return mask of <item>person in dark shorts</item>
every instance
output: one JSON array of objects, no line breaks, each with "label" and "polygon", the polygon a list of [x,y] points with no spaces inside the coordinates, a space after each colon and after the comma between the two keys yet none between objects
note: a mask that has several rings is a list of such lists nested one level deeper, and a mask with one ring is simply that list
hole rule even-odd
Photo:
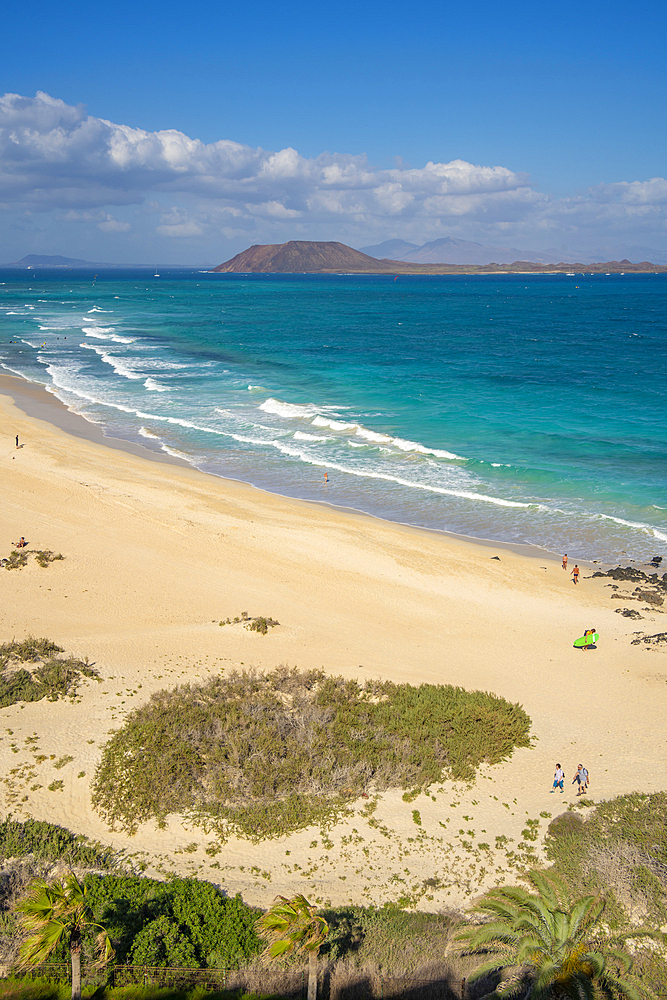
[{"label": "person in dark shorts", "polygon": [[573,575],[573,582],[575,585],[578,583],[579,573],[579,568],[577,564],[575,564],[575,565],[572,571],[571,570],[571,575]]},{"label": "person in dark shorts", "polygon": [[572,783],[578,783],[577,797],[585,793],[587,786],[588,772],[584,769],[582,764],[578,764],[578,768]]}]

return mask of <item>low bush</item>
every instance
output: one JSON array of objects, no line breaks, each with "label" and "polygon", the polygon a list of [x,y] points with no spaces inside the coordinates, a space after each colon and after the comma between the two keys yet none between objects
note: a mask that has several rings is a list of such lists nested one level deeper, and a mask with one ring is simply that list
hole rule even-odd
[{"label": "low bush", "polygon": [[64,557],[61,553],[56,554],[47,549],[48,550],[37,550],[33,553],[37,562],[42,568],[46,568],[51,563],[55,561],[59,561],[64,559]]},{"label": "low bush", "polygon": [[602,888],[610,890],[615,903],[610,909],[611,917],[621,923],[628,917],[635,923],[647,922],[654,926],[664,925],[667,921],[667,792],[648,794],[636,792],[601,803],[588,813],[585,823],[574,812],[558,817],[550,824],[546,844],[547,855],[553,863],[556,873],[564,877],[573,889],[580,893],[595,892]]},{"label": "low bush", "polygon": [[15,549],[10,554],[10,556],[2,560],[5,570],[22,569],[27,565],[29,555],[33,555],[36,561],[40,567],[46,568],[53,562],[62,560],[66,557],[59,553],[54,553],[50,550],[35,550],[23,549],[20,551]]},{"label": "low bush", "polygon": [[113,940],[117,962],[160,967],[209,967],[230,969],[246,963],[259,952],[261,946],[253,928],[259,912],[243,903],[240,896],[227,898],[212,884],[194,879],[173,878],[166,882],[136,876],[88,875],[85,880],[89,900],[99,921],[107,930]]},{"label": "low bush", "polygon": [[11,858],[20,858],[31,854],[36,858],[50,861],[61,860],[70,866],[110,869],[116,866],[117,858],[112,849],[90,840],[82,835],[76,835],[58,825],[32,819],[21,821],[13,820],[10,815],[0,825],[0,860]]},{"label": "low bush", "polygon": [[530,721],[521,707],[492,695],[449,686],[396,684],[386,681],[358,682],[313,671],[279,668],[268,675],[244,672],[154,694],[149,703],[134,710],[105,747],[93,784],[93,804],[110,825],[134,831],[138,824],[152,818],[163,824],[168,813],[187,813],[218,826],[220,833],[230,826],[256,839],[332,820],[349,800],[371,790],[425,787],[445,777],[470,780],[481,762],[494,763],[507,758],[516,746],[528,746]]},{"label": "low bush", "polygon": [[68,695],[74,696],[82,676],[99,679],[98,673],[88,662],[72,657],[60,658],[63,649],[46,638],[39,639],[29,637],[21,642],[13,641],[0,646],[0,709],[21,701],[26,702],[38,701],[46,697],[53,701]]}]

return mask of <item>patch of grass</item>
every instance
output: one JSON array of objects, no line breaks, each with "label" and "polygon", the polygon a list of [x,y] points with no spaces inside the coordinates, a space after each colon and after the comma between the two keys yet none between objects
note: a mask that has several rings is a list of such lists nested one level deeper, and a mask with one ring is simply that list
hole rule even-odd
[{"label": "patch of grass", "polygon": [[64,785],[63,780],[55,780],[47,786],[49,791],[59,791],[63,789]]},{"label": "patch of grass", "polygon": [[45,568],[52,562],[62,560],[66,557],[59,553],[54,553],[50,550],[34,550],[24,549],[22,550],[13,550],[10,554],[4,561],[4,568],[8,570],[17,569],[21,569],[27,565],[29,555],[33,555],[36,561],[40,567]]},{"label": "patch of grass", "polygon": [[278,621],[268,617],[255,617],[246,627],[247,630],[254,630],[264,635],[267,634],[269,627],[274,627],[280,624]]},{"label": "patch of grass", "polygon": [[48,550],[37,550],[33,553],[36,561],[40,567],[45,568],[51,563],[55,561],[59,561],[64,559],[64,557],[61,553],[56,554],[47,549]]},{"label": "patch of grass", "polygon": [[470,780],[481,762],[494,763],[507,758],[516,746],[529,746],[530,720],[522,708],[495,696],[450,686],[395,684],[385,681],[358,681],[282,667],[267,675],[245,671],[154,694],[149,703],[134,710],[105,747],[93,784],[93,804],[112,827],[118,825],[130,832],[152,817],[162,824],[170,813],[186,813],[216,826],[222,836],[229,827],[255,839],[332,821],[360,794],[392,788],[424,788],[444,777]]},{"label": "patch of grass", "polygon": [[23,551],[13,550],[4,562],[4,567],[6,570],[21,569],[27,565],[28,559],[28,554],[24,549]]},{"label": "patch of grass", "polygon": [[52,766],[56,769],[60,769],[66,765],[74,760],[74,757],[70,755],[64,755],[56,761]]},{"label": "patch of grass", "polygon": [[66,696],[75,694],[82,676],[99,679],[98,673],[88,662],[71,656],[62,659],[59,655],[64,650],[46,638],[39,639],[30,637],[20,642],[13,641],[0,646],[0,709],[19,702],[35,702],[46,697],[53,701]]},{"label": "patch of grass", "polygon": [[117,858],[112,850],[81,835],[75,835],[65,828],[51,823],[30,819],[23,822],[14,820],[10,816],[0,824],[0,859],[30,855],[47,861],[62,860],[71,865],[109,869],[117,865]]},{"label": "patch of grass", "polygon": [[228,618],[219,622],[220,626],[237,623],[244,623],[244,627],[248,630],[255,631],[265,635],[270,627],[278,626],[280,623],[270,617],[258,616],[253,618],[249,617],[247,612],[242,612],[240,616],[236,616],[234,619]]},{"label": "patch of grass", "polygon": [[[547,830],[546,851],[556,870],[578,893],[597,892],[601,888],[610,890],[616,902],[616,919],[620,922],[629,917],[636,922],[645,922],[657,927],[667,922],[667,793],[644,794],[636,792],[600,804],[588,812],[585,821],[577,813],[569,812],[554,819]],[[613,906],[609,913],[614,918]]]}]

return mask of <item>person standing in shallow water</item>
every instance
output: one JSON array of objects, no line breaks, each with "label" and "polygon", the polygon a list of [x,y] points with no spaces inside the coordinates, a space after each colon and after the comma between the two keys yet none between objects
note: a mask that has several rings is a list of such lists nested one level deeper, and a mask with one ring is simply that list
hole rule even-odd
[{"label": "person standing in shallow water", "polygon": [[567,566],[568,558],[567,554],[564,554],[562,558],[562,568],[563,570],[567,570]]}]

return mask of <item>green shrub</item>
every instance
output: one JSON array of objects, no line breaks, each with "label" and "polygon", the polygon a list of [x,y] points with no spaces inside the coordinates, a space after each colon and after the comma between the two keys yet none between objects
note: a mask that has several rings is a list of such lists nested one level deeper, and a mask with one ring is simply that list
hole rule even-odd
[{"label": "green shrub", "polygon": [[35,558],[40,567],[45,568],[52,562],[62,560],[65,558],[61,553],[55,554],[50,550],[36,550],[34,552]]},{"label": "green shrub", "polygon": [[13,550],[7,558],[4,567],[6,570],[21,569],[27,565],[28,559],[28,554],[25,550],[20,552],[17,550]]},{"label": "green shrub", "polygon": [[[13,641],[0,646],[0,709],[21,701],[28,702],[38,701],[45,697],[52,701],[76,693],[81,676],[99,678],[97,671],[85,661],[70,657],[62,659],[58,656],[64,650],[46,638],[38,639],[29,637],[21,642]],[[30,670],[24,667],[16,669],[18,664],[34,664]]]},{"label": "green shrub", "polygon": [[495,763],[508,757],[516,746],[528,746],[530,720],[522,708],[495,696],[448,686],[396,684],[374,680],[363,684],[315,671],[280,668],[268,675],[244,672],[154,694],[149,703],[134,710],[105,747],[93,784],[93,803],[113,828],[117,824],[130,831],[149,818],[164,822],[167,814],[189,812],[224,829],[228,824],[256,839],[326,821],[340,814],[348,801],[371,789],[426,787],[444,777],[471,779],[481,761]]},{"label": "green shrub", "polygon": [[260,943],[253,929],[259,913],[244,904],[239,896],[232,898],[224,897],[212,884],[194,879],[172,879],[166,883],[138,876],[90,875],[85,878],[88,895],[98,920],[106,927],[114,942],[117,961],[163,966],[219,967],[232,968],[244,964],[260,950]]},{"label": "green shrub", "polygon": [[636,792],[601,803],[589,812],[585,822],[575,813],[569,812],[553,820],[548,829],[546,850],[557,874],[562,875],[577,893],[595,892],[602,888],[610,890],[616,902],[616,910],[610,909],[611,916],[621,923],[628,915],[637,921],[648,921],[655,927],[667,922],[667,792],[648,794]]},{"label": "green shrub", "polygon": [[65,828],[47,822],[31,819],[22,822],[12,819],[10,815],[0,823],[0,860],[24,857],[31,854],[36,858],[50,861],[61,860],[70,865],[108,869],[115,868],[119,860],[111,848],[104,846],[81,835],[75,835]]}]

